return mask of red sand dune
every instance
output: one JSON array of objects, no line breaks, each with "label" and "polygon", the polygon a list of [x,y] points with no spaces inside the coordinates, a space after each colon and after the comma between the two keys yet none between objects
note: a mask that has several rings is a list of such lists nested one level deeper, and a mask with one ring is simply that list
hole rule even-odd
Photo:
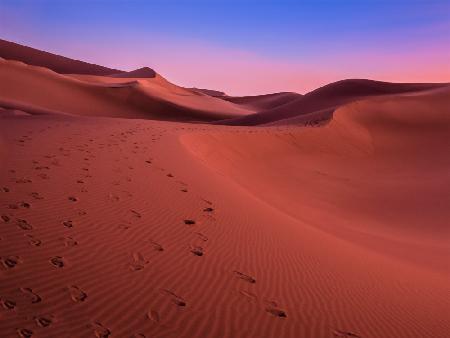
[{"label": "red sand dune", "polygon": [[274,108],[285,104],[303,96],[297,93],[285,92],[277,93],[263,95],[251,96],[236,97],[224,96],[223,99],[234,103],[244,105],[253,108],[254,110],[261,111]]},{"label": "red sand dune", "polygon": [[[0,60],[0,337],[438,337],[448,337],[450,300],[450,235],[448,224],[450,217],[450,87],[445,85],[400,85],[358,80],[335,83],[302,96],[286,93],[246,98],[215,97],[173,85],[157,74],[152,78],[99,76],[82,74],[62,75],[45,68],[26,65],[20,62]],[[148,120],[152,118],[179,120],[216,120],[233,116],[232,123],[272,123],[276,126],[252,127],[199,124]],[[313,128],[303,124],[332,116],[329,122]],[[247,120],[233,118],[247,113]],[[261,116],[251,114],[263,108]]]},{"label": "red sand dune", "polygon": [[123,78],[153,78],[157,76],[157,73],[152,69],[148,67],[143,67],[141,68],[127,72],[121,72],[117,74],[108,75],[112,77]]},{"label": "red sand dune", "polygon": [[0,39],[0,57],[9,60],[14,60],[21,61],[28,64],[48,68],[58,73],[65,74],[75,73],[78,74],[103,75],[109,75],[121,72],[121,70],[113,69],[73,59],[39,50],[4,40]]},{"label": "red sand dune", "polygon": [[18,61],[0,60],[0,101],[14,102],[18,102],[22,105],[32,106],[40,109],[56,111],[67,114],[118,117],[188,121],[210,121],[233,117],[250,113],[249,110],[217,98],[198,94],[172,84],[160,76],[156,74],[154,78],[118,78],[87,75],[62,75],[45,68],[27,65]]},{"label": "red sand dune", "polygon": [[220,124],[235,125],[257,125],[278,123],[287,124],[281,120],[286,120],[310,114],[312,120],[317,119],[313,116],[317,115],[319,120],[324,118],[329,119],[335,109],[341,105],[367,97],[405,93],[425,90],[447,86],[449,84],[415,84],[391,83],[361,79],[348,79],[329,84],[295,99],[288,101],[284,104],[273,107],[269,107],[255,114],[219,122]]}]

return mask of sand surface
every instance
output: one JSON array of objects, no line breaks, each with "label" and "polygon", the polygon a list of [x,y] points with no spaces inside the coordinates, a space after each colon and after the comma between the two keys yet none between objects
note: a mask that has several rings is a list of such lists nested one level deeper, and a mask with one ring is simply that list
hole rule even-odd
[{"label": "sand surface", "polygon": [[[0,337],[433,337],[447,337],[450,330],[450,233],[448,225],[450,217],[450,88],[446,85],[389,85],[357,80],[334,84],[305,95],[286,93],[243,98],[215,97],[172,84],[156,73],[154,77],[129,78],[83,74],[64,74],[14,61],[0,60]],[[227,118],[235,125],[205,124]],[[273,108],[287,113],[274,118]],[[138,72],[138,76],[150,74],[147,68]],[[273,124],[269,126],[241,126],[245,124]],[[313,123],[303,120],[309,113]],[[295,105],[297,114],[287,106]]]}]

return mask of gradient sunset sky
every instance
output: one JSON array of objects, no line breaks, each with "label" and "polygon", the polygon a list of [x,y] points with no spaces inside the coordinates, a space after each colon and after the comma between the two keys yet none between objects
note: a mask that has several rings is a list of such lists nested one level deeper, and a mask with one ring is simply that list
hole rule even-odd
[{"label": "gradient sunset sky", "polygon": [[233,95],[257,94],[284,91],[306,92],[327,83],[346,78],[365,78],[401,82],[450,82],[450,0],[351,1],[345,0],[326,1],[204,0],[127,0],[0,0],[0,38],[74,58],[126,70],[149,66],[171,81],[179,85],[222,90]]}]

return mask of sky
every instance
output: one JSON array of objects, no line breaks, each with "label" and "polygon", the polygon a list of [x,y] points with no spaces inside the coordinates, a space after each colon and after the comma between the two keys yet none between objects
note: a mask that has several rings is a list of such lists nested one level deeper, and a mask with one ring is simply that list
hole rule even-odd
[{"label": "sky", "polygon": [[286,91],[304,93],[331,82],[347,78],[365,78],[397,82],[450,82],[450,0],[337,0],[331,1],[243,0],[0,0],[0,38],[77,59],[125,70],[130,70],[146,66],[153,68],[164,77],[178,85],[221,90],[231,95],[247,95]]}]

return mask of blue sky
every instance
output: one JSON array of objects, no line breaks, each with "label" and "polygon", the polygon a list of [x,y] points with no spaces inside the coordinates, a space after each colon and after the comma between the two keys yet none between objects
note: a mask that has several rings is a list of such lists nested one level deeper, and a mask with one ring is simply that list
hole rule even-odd
[{"label": "blue sky", "polygon": [[[235,94],[244,94],[288,90],[303,92],[330,81],[348,77],[366,77],[397,81],[450,81],[450,1],[344,1],[256,1],[250,0],[208,1],[168,0],[164,1],[124,0],[57,1],[45,0],[0,0],[0,37],[9,40],[92,62],[128,69],[146,65],[154,68],[174,82],[201,87],[219,87]],[[261,72],[266,72],[274,80],[261,83]],[[239,82],[229,74],[239,75]]]}]

